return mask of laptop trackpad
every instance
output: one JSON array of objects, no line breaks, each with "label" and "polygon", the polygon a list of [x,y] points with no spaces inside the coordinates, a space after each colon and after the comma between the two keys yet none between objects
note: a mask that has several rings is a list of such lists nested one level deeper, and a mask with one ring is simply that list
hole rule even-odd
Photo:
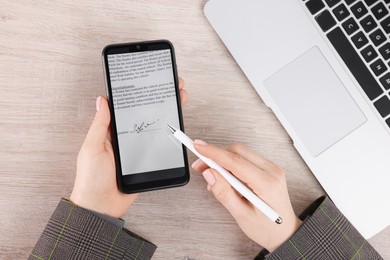
[{"label": "laptop trackpad", "polygon": [[314,158],[350,133],[365,122],[366,118],[348,92],[334,71],[318,48],[314,47],[266,80],[264,81],[264,85],[277,106],[310,153]]}]

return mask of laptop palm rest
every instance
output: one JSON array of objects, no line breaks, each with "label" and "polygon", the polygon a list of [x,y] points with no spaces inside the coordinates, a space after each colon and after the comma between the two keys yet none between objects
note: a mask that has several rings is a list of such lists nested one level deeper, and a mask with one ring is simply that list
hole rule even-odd
[{"label": "laptop palm rest", "polygon": [[264,81],[264,85],[273,100],[275,105],[292,127],[296,134],[313,157],[317,157],[321,153],[330,147],[364,123],[366,118],[348,92],[334,71],[328,63],[318,47],[314,47],[309,50],[273,75]]}]

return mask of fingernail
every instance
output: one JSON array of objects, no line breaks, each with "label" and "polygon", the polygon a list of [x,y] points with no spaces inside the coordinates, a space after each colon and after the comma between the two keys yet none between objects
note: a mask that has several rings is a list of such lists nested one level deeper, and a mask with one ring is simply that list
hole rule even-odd
[{"label": "fingernail", "polygon": [[207,190],[210,191],[211,190],[211,186],[208,184],[207,185]]},{"label": "fingernail", "polygon": [[197,139],[193,142],[196,144],[202,145],[206,145],[208,144],[204,141],[199,139]]},{"label": "fingernail", "polygon": [[194,168],[199,164],[201,160],[199,159],[198,159],[192,163],[191,167]]},{"label": "fingernail", "polygon": [[202,174],[206,181],[210,186],[213,186],[215,184],[216,180],[214,176],[210,170],[208,168],[207,170],[202,173]]},{"label": "fingernail", "polygon": [[101,105],[101,101],[102,97],[100,96],[98,96],[96,100],[96,110],[99,111]]}]

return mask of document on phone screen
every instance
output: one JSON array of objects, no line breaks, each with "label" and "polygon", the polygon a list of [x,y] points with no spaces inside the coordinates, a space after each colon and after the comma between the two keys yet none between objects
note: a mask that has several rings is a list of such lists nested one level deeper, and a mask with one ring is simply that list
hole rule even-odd
[{"label": "document on phone screen", "polygon": [[179,121],[171,55],[170,49],[152,51],[108,55],[109,72],[112,91],[112,100],[114,107],[121,165],[123,175],[134,174],[174,168],[184,167],[184,161],[182,149],[173,142],[165,128],[166,123],[179,127]]}]

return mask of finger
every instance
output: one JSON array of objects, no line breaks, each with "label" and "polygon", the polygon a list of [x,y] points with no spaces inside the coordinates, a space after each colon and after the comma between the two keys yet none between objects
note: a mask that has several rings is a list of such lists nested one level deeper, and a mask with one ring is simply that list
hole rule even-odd
[{"label": "finger", "polygon": [[[253,172],[251,173],[247,173],[253,175],[253,179],[252,180],[248,180],[249,178],[238,177],[242,175],[232,172],[232,173],[248,185],[258,196],[262,196],[262,192],[260,192],[266,188],[269,181],[272,176],[267,176],[265,175],[271,175],[267,172],[264,172],[264,176],[263,178],[262,178],[258,176],[259,175]],[[198,159],[190,166],[197,172],[202,172],[209,168],[210,167],[201,160],[202,159]],[[259,168],[255,171],[263,171],[263,170]],[[264,178],[265,177],[268,179]]]},{"label": "finger", "polygon": [[[198,172],[202,172],[206,170],[206,169],[210,167],[201,160],[202,159],[198,159],[194,161],[191,166],[194,170]],[[226,148],[225,146],[224,148]]]},{"label": "finger", "polygon": [[[197,159],[197,160],[193,162],[191,166],[194,170],[198,172],[202,172],[206,170],[206,169],[210,167],[201,160],[202,159]],[[229,146],[225,147],[223,148],[225,149]]]},{"label": "finger", "polygon": [[202,172],[208,168],[210,167],[201,160],[202,159],[198,159],[195,161],[194,162],[191,167],[197,172]]},{"label": "finger", "polygon": [[272,162],[259,155],[244,145],[240,143],[234,143],[226,147],[226,150],[230,151],[234,153],[239,154],[245,158],[247,160],[258,167],[268,172],[272,173],[273,170],[278,166]]},{"label": "finger", "polygon": [[[257,154],[253,151],[244,145],[240,143],[234,143],[229,145],[225,148],[225,149],[234,153],[236,153],[241,155],[247,160],[267,173],[273,174],[278,172],[281,171],[280,167],[272,162]],[[194,170],[198,172],[202,172],[208,168],[210,167],[198,158],[191,166]]]},{"label": "finger", "polygon": [[213,160],[218,164],[232,173],[238,178],[249,185],[253,190],[254,187],[262,189],[266,187],[268,182],[270,181],[270,175],[247,160],[239,154],[237,154],[210,144],[206,144],[205,142],[198,140],[194,140],[195,148],[198,152],[204,156]]},{"label": "finger", "polygon": [[183,90],[180,90],[180,95],[181,105],[183,106],[187,101],[188,100],[188,96],[189,96],[187,91],[185,89],[181,89]]},{"label": "finger", "polygon": [[185,82],[180,76],[179,79],[179,88],[180,90],[184,89],[185,83]]},{"label": "finger", "polygon": [[239,196],[236,192],[230,185],[216,170],[212,169],[208,169],[202,173],[216,199],[227,209],[234,218],[238,221],[242,220],[244,218],[252,215],[254,210],[253,206],[248,203],[245,199]]},{"label": "finger", "polygon": [[111,144],[112,142],[112,135],[111,128],[109,126],[107,133],[106,138]]},{"label": "finger", "polygon": [[191,166],[196,172],[202,172],[208,168],[210,167],[204,163],[201,159],[198,159],[194,161]]},{"label": "finger", "polygon": [[110,122],[110,113],[107,100],[103,97],[98,97],[96,101],[96,107],[97,111],[94,118],[87,135],[85,142],[86,144],[94,146],[102,145],[104,144],[106,140]]},{"label": "finger", "polygon": [[209,166],[202,161],[203,160],[197,159],[200,161],[195,163],[198,163],[195,165],[194,166],[195,162],[194,162],[193,166],[190,166],[197,172],[202,172],[206,170],[208,168],[210,168],[210,166]]}]

